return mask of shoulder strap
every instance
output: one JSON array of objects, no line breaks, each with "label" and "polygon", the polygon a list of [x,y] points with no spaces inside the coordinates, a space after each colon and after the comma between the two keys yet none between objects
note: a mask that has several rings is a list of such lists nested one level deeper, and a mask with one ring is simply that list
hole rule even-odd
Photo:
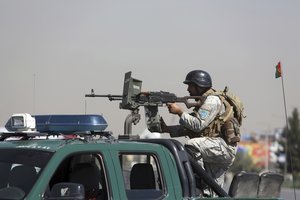
[{"label": "shoulder strap", "polygon": [[221,101],[221,103],[225,105],[225,111],[221,116],[220,114],[219,119],[223,122],[225,122],[229,120],[233,117],[234,113],[233,108],[226,99],[225,97],[225,93],[229,90],[227,89],[229,88],[225,87],[224,91],[219,91],[212,89],[210,89],[206,92],[205,92],[203,96],[205,96],[214,95],[219,97]]},{"label": "shoulder strap", "polygon": [[212,88],[211,88],[205,92],[202,96],[205,96],[206,97],[215,93],[217,91]]}]

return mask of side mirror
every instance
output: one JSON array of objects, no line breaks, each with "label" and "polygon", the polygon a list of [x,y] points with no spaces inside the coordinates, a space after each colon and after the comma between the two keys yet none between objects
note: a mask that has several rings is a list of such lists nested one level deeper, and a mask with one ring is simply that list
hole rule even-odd
[{"label": "side mirror", "polygon": [[68,199],[81,200],[85,200],[85,193],[84,186],[81,184],[65,182],[54,184],[50,192],[50,196],[47,198],[45,199],[50,200],[64,200]]}]

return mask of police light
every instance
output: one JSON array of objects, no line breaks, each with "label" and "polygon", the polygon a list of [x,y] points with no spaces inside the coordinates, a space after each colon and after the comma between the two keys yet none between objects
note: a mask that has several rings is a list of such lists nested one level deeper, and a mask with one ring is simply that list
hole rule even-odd
[{"label": "police light", "polygon": [[11,128],[15,130],[22,131],[34,131],[36,127],[36,125],[35,118],[30,115],[31,114],[25,113],[21,113],[19,114],[13,114],[11,118]]}]

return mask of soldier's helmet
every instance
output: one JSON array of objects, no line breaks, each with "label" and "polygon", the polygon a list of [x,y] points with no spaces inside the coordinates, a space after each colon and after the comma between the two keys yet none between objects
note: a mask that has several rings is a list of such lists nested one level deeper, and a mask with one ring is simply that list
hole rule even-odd
[{"label": "soldier's helmet", "polygon": [[206,71],[200,70],[195,70],[191,71],[187,74],[184,82],[182,83],[186,84],[193,83],[200,87],[211,88],[212,86],[212,80],[210,76]]}]

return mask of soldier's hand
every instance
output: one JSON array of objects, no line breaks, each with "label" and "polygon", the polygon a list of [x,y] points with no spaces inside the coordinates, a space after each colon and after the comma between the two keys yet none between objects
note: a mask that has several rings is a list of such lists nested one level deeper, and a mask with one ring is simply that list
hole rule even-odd
[{"label": "soldier's hand", "polygon": [[168,103],[167,106],[170,113],[179,115],[180,117],[183,112],[182,108],[175,103]]}]

